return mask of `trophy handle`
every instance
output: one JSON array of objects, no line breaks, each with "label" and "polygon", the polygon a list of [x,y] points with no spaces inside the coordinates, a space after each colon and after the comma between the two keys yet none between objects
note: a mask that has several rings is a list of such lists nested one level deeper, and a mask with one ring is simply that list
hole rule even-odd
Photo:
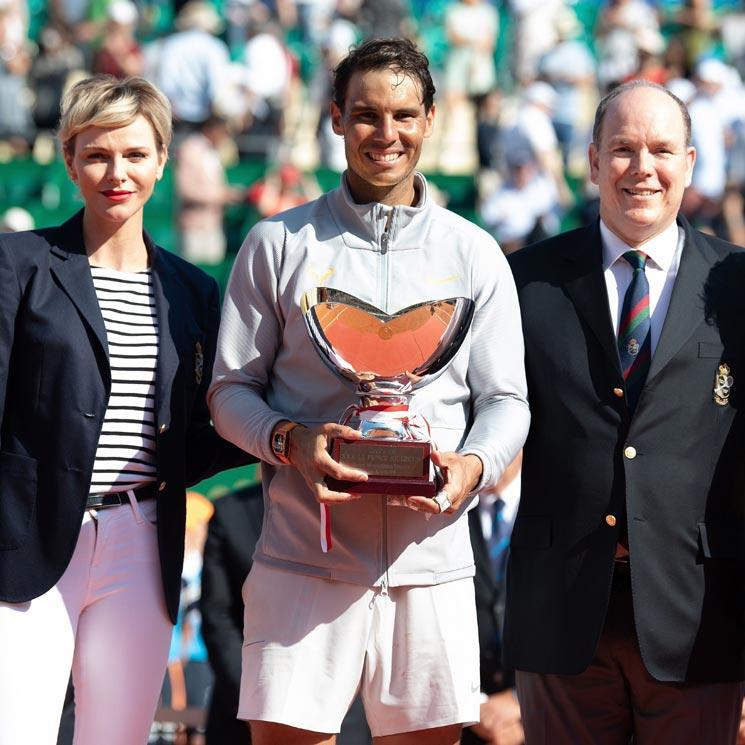
[{"label": "trophy handle", "polygon": [[348,426],[348,423],[356,411],[358,407],[354,404],[350,404],[342,413],[338,421],[338,423],[344,426]]}]

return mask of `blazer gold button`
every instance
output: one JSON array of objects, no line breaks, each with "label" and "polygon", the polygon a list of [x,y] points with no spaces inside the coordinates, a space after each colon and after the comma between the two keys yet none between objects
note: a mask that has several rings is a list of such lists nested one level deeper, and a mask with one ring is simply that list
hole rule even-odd
[{"label": "blazer gold button", "polygon": [[636,457],[637,453],[636,449],[632,446],[629,446],[624,449],[624,454],[628,459],[632,459]]},{"label": "blazer gold button", "polygon": [[158,489],[159,491],[163,491],[166,487],[166,482],[164,481],[159,484]]},{"label": "blazer gold button", "polygon": [[620,398],[624,396],[624,392],[623,389],[617,387],[613,389],[613,392],[615,396]]},{"label": "blazer gold button", "polygon": [[168,426],[164,423],[162,424],[161,424],[159,428],[159,432],[162,433],[166,431],[167,427]]},{"label": "blazer gold button", "polygon": [[605,518],[605,521],[608,526],[612,527],[616,525],[617,521],[616,517],[612,514],[608,514]]}]

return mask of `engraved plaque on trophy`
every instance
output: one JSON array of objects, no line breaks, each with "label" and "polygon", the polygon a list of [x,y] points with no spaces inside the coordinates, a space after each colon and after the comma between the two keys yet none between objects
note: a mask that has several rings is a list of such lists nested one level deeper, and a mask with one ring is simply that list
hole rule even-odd
[{"label": "engraved plaque on trophy", "polygon": [[367,482],[341,481],[327,477],[327,485],[334,490],[361,493],[434,496],[438,489],[434,467],[430,458],[432,446],[427,422],[414,406],[416,390],[428,383],[449,364],[462,344],[472,320],[474,303],[471,299],[459,297],[422,302],[391,314],[386,313],[341,290],[319,287],[307,291],[302,298],[302,310],[311,339],[322,358],[338,376],[355,384],[358,402],[342,413],[339,422],[362,432],[359,439],[334,438],[330,447],[332,457],[342,464],[368,473]]}]

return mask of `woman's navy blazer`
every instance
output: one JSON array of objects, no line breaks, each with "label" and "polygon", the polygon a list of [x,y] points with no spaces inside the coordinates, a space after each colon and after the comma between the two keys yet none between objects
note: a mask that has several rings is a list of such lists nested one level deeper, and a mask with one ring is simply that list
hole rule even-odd
[{"label": "woman's navy blazer", "polygon": [[[81,527],[98,441],[111,390],[107,337],[83,242],[83,215],[82,211],[59,227],[0,235],[0,600],[17,603],[35,599],[56,584],[71,560]],[[145,234],[152,270],[159,329],[159,346],[156,381],[157,474],[157,526],[165,602],[172,622],[177,616],[184,545],[186,487],[222,470],[250,462],[253,458],[220,438],[212,427],[205,398],[213,363],[220,312],[219,290],[216,282],[198,268],[159,247]]]}]

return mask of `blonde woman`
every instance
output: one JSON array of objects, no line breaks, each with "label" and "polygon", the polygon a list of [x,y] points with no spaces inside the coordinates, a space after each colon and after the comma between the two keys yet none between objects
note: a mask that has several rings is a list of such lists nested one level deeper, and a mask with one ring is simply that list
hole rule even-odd
[{"label": "blonde woman", "polygon": [[70,89],[63,100],[59,136],[68,173],[83,197],[85,207],[62,226],[0,236],[0,556],[0,744],[54,744],[69,673],[72,667],[76,701],[75,745],[140,745],[146,743],[164,674],[173,623],[176,617],[184,546],[185,487],[221,469],[245,463],[249,456],[221,440],[211,427],[205,400],[219,318],[218,287],[203,272],[155,245],[143,228],[143,209],[165,169],[171,133],[171,110],[165,97],[143,78],[119,79],[102,75],[83,80]]}]

